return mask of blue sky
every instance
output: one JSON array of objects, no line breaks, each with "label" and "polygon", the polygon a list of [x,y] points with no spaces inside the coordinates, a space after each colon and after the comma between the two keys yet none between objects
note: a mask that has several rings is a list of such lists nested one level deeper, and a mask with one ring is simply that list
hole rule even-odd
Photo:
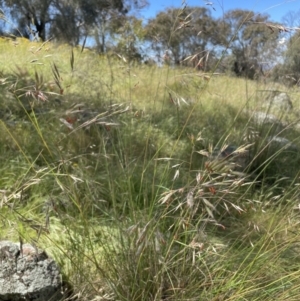
[{"label": "blue sky", "polygon": [[[257,13],[266,13],[270,15],[272,21],[281,22],[284,15],[291,11],[295,12],[300,10],[300,0],[206,0],[208,1],[200,0],[185,0],[185,3],[190,6],[206,6],[211,10],[212,16],[217,17],[221,17],[223,13],[229,10],[238,8],[251,10]],[[159,11],[163,11],[168,7],[180,7],[182,3],[182,0],[148,0],[150,5],[141,12],[142,16],[146,18],[150,18],[155,16]],[[212,6],[205,4],[209,2],[212,3]],[[215,10],[212,9],[213,6]]]}]

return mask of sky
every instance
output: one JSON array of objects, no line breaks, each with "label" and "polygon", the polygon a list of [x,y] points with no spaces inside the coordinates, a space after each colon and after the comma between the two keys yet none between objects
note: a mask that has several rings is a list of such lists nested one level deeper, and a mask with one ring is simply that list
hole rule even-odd
[{"label": "sky", "polygon": [[[251,10],[257,13],[267,13],[272,21],[281,22],[283,17],[289,12],[291,11],[295,12],[300,11],[300,0],[206,0],[185,0],[185,3],[189,6],[205,6],[210,9],[213,17],[217,18],[222,16],[224,12],[234,9],[244,9]],[[146,18],[146,19],[155,17],[157,13],[164,10],[169,7],[181,7],[182,3],[182,0],[148,0],[149,6],[141,12],[142,16]],[[209,2],[209,5],[205,4]]]}]

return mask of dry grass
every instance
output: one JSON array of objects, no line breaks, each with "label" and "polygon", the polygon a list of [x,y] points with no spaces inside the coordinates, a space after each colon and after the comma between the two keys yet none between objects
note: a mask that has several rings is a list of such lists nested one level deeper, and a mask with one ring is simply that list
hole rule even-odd
[{"label": "dry grass", "polygon": [[65,94],[71,94],[82,93],[93,99],[104,94],[112,99],[117,99],[123,102],[130,102],[140,110],[157,108],[161,110],[162,102],[168,100],[168,92],[180,91],[181,96],[188,102],[200,102],[208,107],[211,103],[228,104],[240,108],[242,104],[251,101],[255,106],[259,106],[262,101],[259,91],[271,90],[288,91],[285,87],[278,84],[249,81],[242,79],[233,78],[219,74],[211,75],[208,83],[201,72],[188,68],[150,67],[142,65],[129,65],[116,55],[112,54],[109,58],[100,56],[90,50],[86,49],[82,52],[80,47],[74,49],[75,62],[74,73],[70,72],[69,60],[72,48],[64,45],[56,46],[49,42],[42,44],[29,42],[25,39],[10,40],[2,38],[0,45],[1,52],[0,59],[6,62],[2,67],[2,73],[17,71],[16,66],[32,74],[36,71],[42,73],[49,85],[53,84],[51,70],[46,67],[54,63],[58,66],[63,79]]}]

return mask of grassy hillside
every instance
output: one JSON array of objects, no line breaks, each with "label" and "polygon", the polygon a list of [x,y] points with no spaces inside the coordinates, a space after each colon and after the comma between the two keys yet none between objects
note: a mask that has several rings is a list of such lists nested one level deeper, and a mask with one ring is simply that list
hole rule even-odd
[{"label": "grassy hillside", "polygon": [[[154,67],[129,63],[116,55],[100,56],[90,50],[74,49],[49,43],[39,44],[21,40],[0,39],[0,149],[1,163],[0,192],[1,238],[32,243],[46,250],[60,265],[63,273],[72,288],[72,295],[86,300],[299,300],[299,191],[299,92],[270,82],[256,82],[221,74],[204,74],[188,68]],[[293,102],[293,110],[288,112],[272,107],[267,99],[271,91],[288,92]],[[272,114],[277,120],[270,123],[259,123],[255,112]],[[288,140],[292,146],[271,144],[274,137]],[[218,156],[219,152],[225,152],[234,146],[231,156]]]}]

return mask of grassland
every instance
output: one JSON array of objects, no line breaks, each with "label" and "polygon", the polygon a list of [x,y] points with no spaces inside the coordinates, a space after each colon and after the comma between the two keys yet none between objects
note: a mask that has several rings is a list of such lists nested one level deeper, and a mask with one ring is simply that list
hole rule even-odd
[{"label": "grassland", "polygon": [[[268,89],[288,92],[293,101],[293,112],[272,111],[285,126],[277,135],[290,139],[295,146],[300,145],[296,127],[299,109],[299,92],[271,82],[256,82],[221,74],[203,74],[191,68],[153,67],[129,63],[116,55],[100,56],[92,51],[63,45],[31,43],[25,40],[0,39],[1,80],[0,115],[1,196],[0,207],[1,224],[0,231],[1,238],[32,243],[46,250],[59,264],[66,280],[72,288],[72,296],[84,300],[300,300],[299,245],[299,160],[297,156],[284,154],[285,148],[279,148],[267,156],[261,156],[273,127],[258,124],[252,117],[254,111],[270,111],[264,100]],[[213,150],[235,144],[241,153],[252,150],[252,161],[239,173],[225,160],[210,159]]]}]

